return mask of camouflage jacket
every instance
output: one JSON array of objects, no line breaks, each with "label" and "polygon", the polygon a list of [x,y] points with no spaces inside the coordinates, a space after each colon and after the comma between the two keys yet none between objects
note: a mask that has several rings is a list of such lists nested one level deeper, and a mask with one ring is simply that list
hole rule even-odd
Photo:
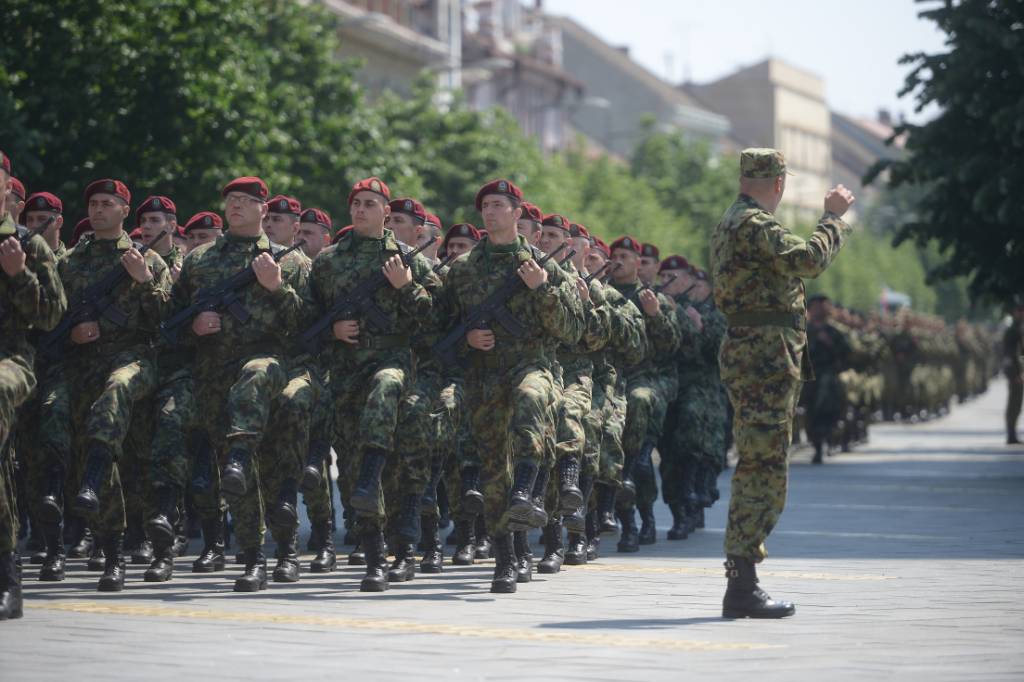
[{"label": "camouflage jacket", "polygon": [[[308,284],[309,261],[293,251],[280,261],[282,284],[276,291],[270,292],[255,280],[240,292],[240,303],[251,316],[246,323],[240,322],[227,311],[221,311],[221,331],[207,336],[195,336],[190,325],[182,329],[181,339],[184,343],[196,346],[197,361],[222,362],[260,355],[285,356],[291,340],[299,328],[310,305]],[[174,311],[182,310],[194,301],[202,289],[214,286],[243,269],[251,267],[253,260],[263,252],[278,253],[282,248],[272,244],[265,234],[255,237],[241,237],[228,232],[210,243],[202,245],[191,251],[184,260],[180,276],[173,289]]]},{"label": "camouflage jacket", "polygon": [[[32,330],[48,331],[57,324],[67,308],[67,300],[58,274],[55,256],[41,236],[35,236],[27,243],[25,270],[11,278],[0,268],[0,357],[7,357],[15,353],[24,354],[29,348],[27,334]],[[16,225],[8,213],[0,224],[0,243],[18,234]]]},{"label": "camouflage jacket", "polygon": [[835,214],[824,214],[810,238],[806,241],[780,225],[773,214],[763,208],[749,196],[741,194],[714,229],[711,241],[711,256],[715,301],[719,309],[728,317],[739,312],[781,312],[803,317],[805,313],[805,290],[802,278],[814,278],[822,273],[840,250],[851,228]]},{"label": "camouflage jacket", "polygon": [[[146,251],[145,259],[154,277],[146,283],[137,283],[129,277],[114,293],[114,304],[128,319],[121,327],[104,318],[99,320],[100,336],[96,342],[79,345],[69,357],[77,357],[86,353],[108,356],[129,349],[149,350],[160,322],[168,311],[171,291],[171,278],[166,264],[155,252]],[[69,300],[73,306],[77,294],[116,269],[124,269],[121,260],[124,254],[133,244],[128,234],[122,231],[118,239],[102,240],[86,234],[59,264],[59,273]]]},{"label": "camouflage jacket", "polygon": [[681,385],[692,384],[712,385],[717,386],[719,382],[718,353],[727,325],[724,316],[717,310],[712,296],[708,296],[704,301],[689,303],[701,316],[702,330],[694,334],[693,343],[681,345],[679,356],[679,377]]},{"label": "camouflage jacket", "polygon": [[182,266],[186,253],[176,245],[172,244],[172,246],[168,253],[161,256],[168,268],[172,269],[176,266]]},{"label": "camouflage jacket", "polygon": [[[588,285],[590,300],[580,302],[584,321],[582,334],[577,344],[561,344],[557,351],[557,358],[563,365],[567,362],[580,362],[587,366],[593,366],[590,354],[603,349],[610,339],[612,310],[607,302],[603,289],[597,281],[591,281]],[[580,276],[575,267],[570,261],[562,266],[574,289]]]},{"label": "camouflage jacket", "polygon": [[[523,290],[513,296],[507,303],[508,310],[528,331],[519,339],[498,324],[492,326],[496,341],[495,349],[486,354],[463,346],[471,359],[477,356],[509,353],[520,356],[545,357],[551,361],[550,353],[558,343],[575,346],[583,336],[585,320],[580,298],[568,274],[554,262],[545,263],[549,281],[534,291]],[[471,251],[453,262],[445,281],[444,310],[452,326],[482,302],[510,276],[514,276],[521,263],[531,259],[538,260],[544,256],[539,250],[528,245],[523,236],[517,236],[515,241],[507,245],[494,245],[486,237]]]},{"label": "camouflage jacket", "polygon": [[[377,330],[365,319],[360,320],[359,344],[353,346],[335,339],[329,329],[330,339],[321,356],[325,371],[338,371],[370,360],[382,353],[410,353],[413,335],[436,324],[434,305],[441,283],[427,258],[418,253],[412,264],[413,282],[398,290],[387,284],[377,290],[373,301],[391,322],[391,329]],[[310,286],[316,310],[310,321],[328,312],[333,305],[366,278],[379,274],[385,262],[400,252],[407,253],[413,249],[396,239],[392,231],[385,228],[381,238],[364,237],[354,233],[321,252],[313,263]]]},{"label": "camouflage jacket", "polygon": [[611,287],[634,305],[639,312],[644,323],[647,341],[643,359],[639,364],[625,366],[627,375],[650,370],[674,361],[673,356],[679,347],[683,331],[678,314],[678,307],[672,299],[661,293],[656,294],[659,302],[659,313],[652,317],[643,312],[639,299],[639,294],[645,287],[637,280],[626,284],[611,283]]}]

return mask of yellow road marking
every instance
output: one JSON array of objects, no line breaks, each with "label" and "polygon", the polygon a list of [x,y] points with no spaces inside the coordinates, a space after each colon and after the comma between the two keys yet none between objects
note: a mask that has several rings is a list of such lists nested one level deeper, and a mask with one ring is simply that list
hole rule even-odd
[{"label": "yellow road marking", "polygon": [[[574,571],[578,570],[593,571],[697,575],[704,575],[720,577],[724,575],[724,569],[718,569],[691,567],[645,566],[623,564],[589,563],[584,565],[564,567],[565,571]],[[897,579],[896,576],[873,575],[867,574],[842,574],[790,571],[759,571],[757,575],[790,579],[801,579],[831,581],[881,581]]]},{"label": "yellow road marking", "polygon": [[392,620],[348,618],[308,615],[179,608],[174,607],[139,605],[114,605],[86,601],[42,604],[38,603],[25,603],[27,608],[90,614],[192,619],[225,622],[262,623],[281,625],[305,625],[347,629],[397,632],[465,637],[470,638],[542,642],[673,651],[721,651],[754,650],[786,648],[784,645],[742,642],[720,642],[700,640],[628,637],[611,635],[524,629],[476,627]]}]

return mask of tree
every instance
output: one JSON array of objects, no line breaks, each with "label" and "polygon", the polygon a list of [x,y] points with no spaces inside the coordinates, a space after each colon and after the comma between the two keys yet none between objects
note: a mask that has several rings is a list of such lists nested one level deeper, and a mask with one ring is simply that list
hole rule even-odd
[{"label": "tree", "polygon": [[904,56],[900,63],[913,65],[900,95],[914,93],[918,111],[933,103],[942,108],[938,117],[922,125],[906,123],[897,127],[894,137],[906,134],[907,159],[877,163],[865,180],[869,182],[886,170],[890,187],[915,187],[920,193],[915,212],[898,228],[895,244],[910,240],[921,246],[934,242],[942,259],[929,258],[929,283],[967,276],[972,297],[1005,300],[1024,291],[1024,242],[1019,198],[1024,182],[1024,48],[1024,3],[1019,0],[945,0],[941,5],[921,12],[921,16],[935,22],[947,35],[948,51],[937,54],[914,53]]}]

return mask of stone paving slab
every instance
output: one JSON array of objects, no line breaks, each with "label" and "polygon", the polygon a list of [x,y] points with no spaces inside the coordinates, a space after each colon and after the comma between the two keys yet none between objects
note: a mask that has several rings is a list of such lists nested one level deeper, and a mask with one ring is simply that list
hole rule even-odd
[{"label": "stone paving slab", "polygon": [[141,581],[142,567],[130,567],[127,589],[121,594],[98,594],[82,560],[72,562],[66,583],[37,583],[37,567],[26,569],[26,614],[23,620],[0,624],[0,680],[120,679],[175,680],[208,674],[215,679],[380,679],[394,674],[444,680],[678,680],[699,674],[720,679],[797,680],[1024,680],[1024,449],[1004,446],[1001,428],[1006,385],[996,382],[988,394],[931,423],[875,427],[869,444],[813,467],[805,450],[794,452],[788,508],[769,543],[771,556],[760,572],[765,589],[797,603],[797,616],[777,622],[720,620],[720,601],[724,583],[721,552],[729,474],[722,476],[723,499],[708,515],[708,528],[679,543],[666,541],[669,511],[659,504],[660,542],[633,555],[616,554],[608,541],[599,562],[540,577],[514,595],[490,595],[488,589],[492,561],[472,567],[447,567],[441,576],[423,576],[378,595],[357,592],[361,569],[345,567],[330,575],[305,575],[297,585],[274,585],[259,595],[233,594],[229,588],[240,567],[209,576],[180,572],[171,583],[153,586]]}]

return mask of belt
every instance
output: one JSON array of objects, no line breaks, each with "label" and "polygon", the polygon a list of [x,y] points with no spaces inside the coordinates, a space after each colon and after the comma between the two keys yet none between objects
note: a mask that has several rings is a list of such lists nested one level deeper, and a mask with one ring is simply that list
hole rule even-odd
[{"label": "belt", "polygon": [[358,338],[358,346],[363,349],[382,350],[386,350],[400,348],[411,348],[411,338],[407,335],[373,335],[361,333]]},{"label": "belt", "polygon": [[790,328],[800,331],[806,331],[806,318],[803,314],[778,311],[741,311],[727,315],[728,327],[755,327],[774,326]]}]

